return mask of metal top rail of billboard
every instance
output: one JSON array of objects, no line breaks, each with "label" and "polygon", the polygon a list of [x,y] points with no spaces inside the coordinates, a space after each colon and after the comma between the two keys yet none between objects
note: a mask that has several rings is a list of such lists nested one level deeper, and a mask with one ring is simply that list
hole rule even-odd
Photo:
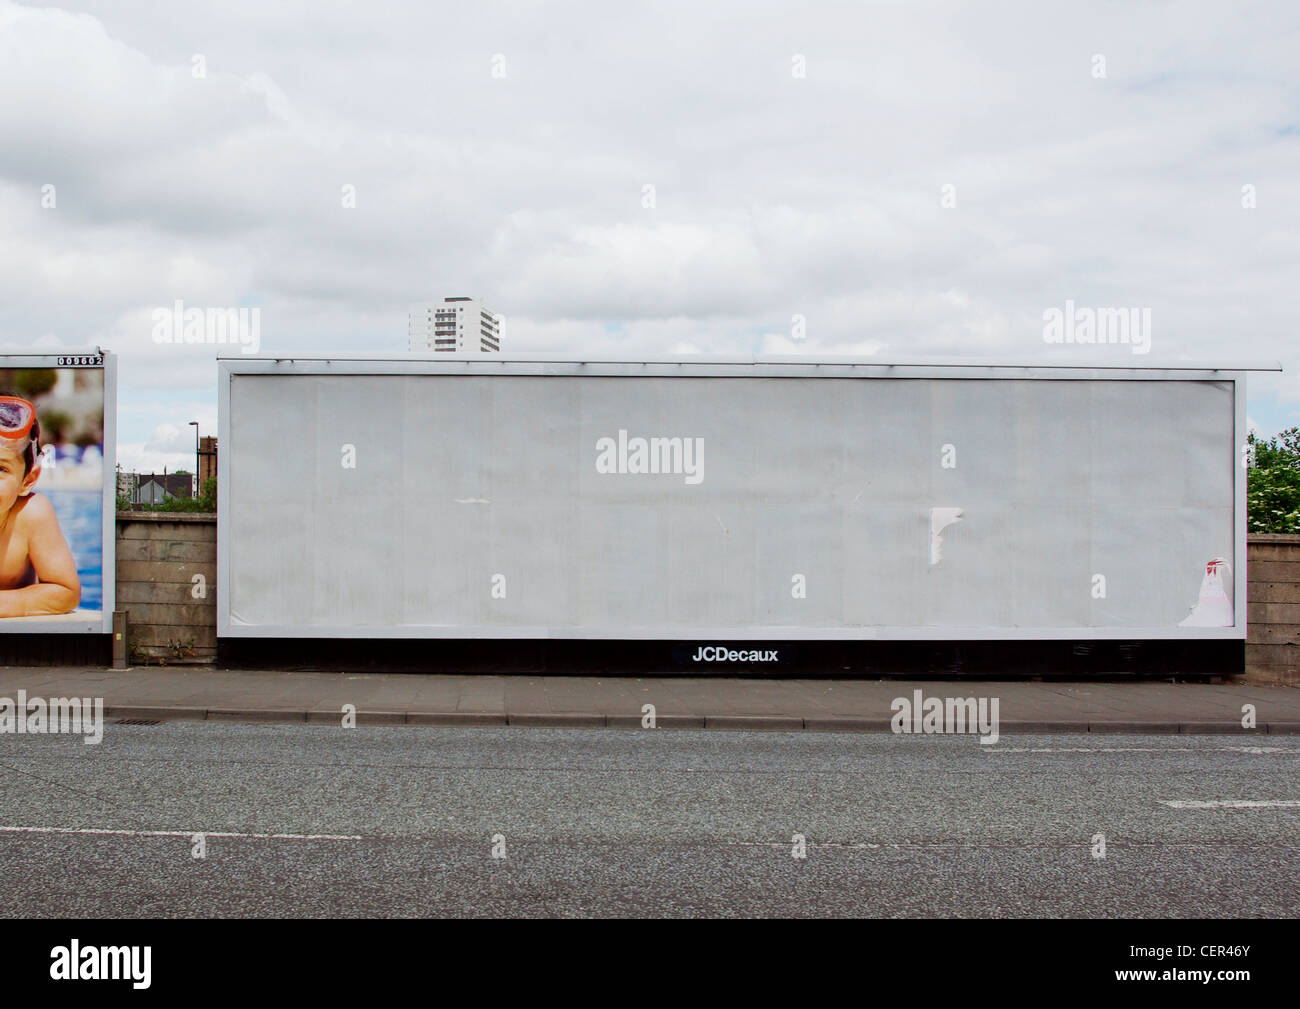
[{"label": "metal top rail of billboard", "polygon": [[218,633],[223,637],[683,640],[932,640],[1243,639],[1245,635],[1245,373],[1277,366],[1174,363],[1152,367],[954,361],[889,364],[862,358],[768,357],[609,358],[435,354],[366,357],[222,357],[219,378]]}]

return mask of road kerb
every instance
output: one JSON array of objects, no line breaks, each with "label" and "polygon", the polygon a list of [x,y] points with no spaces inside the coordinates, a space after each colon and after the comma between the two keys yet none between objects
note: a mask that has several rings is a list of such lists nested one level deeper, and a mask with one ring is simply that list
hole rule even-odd
[{"label": "road kerb", "polygon": [[1092,733],[1137,734],[1175,734],[1179,732],[1180,723],[1173,721],[1156,721],[1148,722],[1126,721],[1094,721],[1089,723],[1088,731]]},{"label": "road kerb", "polygon": [[603,714],[581,713],[529,712],[531,713],[511,713],[506,715],[508,723],[513,726],[528,727],[584,728],[606,728],[606,720]]},{"label": "road kerb", "polygon": [[891,719],[883,718],[845,716],[810,716],[803,719],[805,731],[871,732],[891,732]]},{"label": "road kerb", "polygon": [[168,721],[177,720],[205,720],[207,716],[207,709],[202,707],[117,705],[106,705],[104,709],[104,719],[142,719]]},{"label": "road kerb", "polygon": [[207,720],[214,721],[303,723],[307,722],[307,710],[274,709],[209,708],[207,712]]},{"label": "road kerb", "polygon": [[[475,726],[486,727],[618,728],[643,729],[641,714],[609,715],[591,712],[441,712],[362,709],[356,712],[357,725]],[[1003,734],[1030,734],[1034,733],[1300,735],[1300,721],[1261,722],[1256,728],[1243,728],[1238,720],[1139,721],[1125,720],[1001,720],[998,730]],[[891,732],[891,718],[866,716],[716,715],[657,714],[656,729],[762,730],[840,732]],[[207,708],[187,705],[104,705],[105,720],[209,721],[275,723],[342,724],[342,709]]]},{"label": "road kerb", "polygon": [[508,723],[506,714],[483,712],[441,712],[411,711],[406,714],[406,724],[417,726],[432,726],[453,727],[457,726],[478,727],[505,727]]},{"label": "road kerb", "polygon": [[710,729],[745,730],[768,730],[803,731],[804,721],[802,717],[781,716],[738,715],[719,715],[715,716],[705,716],[705,728]]},{"label": "road kerb", "polygon": [[1075,721],[1067,720],[1055,721],[1033,720],[1011,720],[1001,719],[998,728],[1000,734],[1087,734],[1090,730],[1090,723],[1085,721]]},{"label": "road kerb", "polygon": [[395,725],[406,724],[407,714],[404,710],[363,710],[356,711],[356,725]]},{"label": "road kerb", "polygon": [[[380,710],[368,710],[363,709],[355,711],[355,725],[362,726],[405,724],[407,715],[406,711]],[[341,707],[337,709],[311,709],[306,712],[306,722],[313,724],[329,724],[341,726],[345,717]]]},{"label": "road kerb", "polygon": [[[655,729],[705,729],[705,716],[670,714],[657,714],[655,720]],[[606,726],[612,728],[631,728],[652,731],[643,727],[643,715],[605,715]]]},{"label": "road kerb", "polygon": [[1180,723],[1179,732],[1186,734],[1257,734],[1261,731],[1257,728],[1248,729],[1243,727],[1239,720],[1224,720],[1222,721],[1188,721]]}]

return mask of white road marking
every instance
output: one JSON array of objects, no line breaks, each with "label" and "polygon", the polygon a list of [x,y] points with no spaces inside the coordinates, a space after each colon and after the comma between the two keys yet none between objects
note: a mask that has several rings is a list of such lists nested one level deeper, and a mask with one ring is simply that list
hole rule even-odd
[{"label": "white road marking", "polygon": [[[923,850],[952,850],[1048,848],[1063,848],[1088,847],[1074,838],[1026,842],[1016,842],[995,839],[977,840],[919,841],[877,843],[819,842],[805,841],[805,848],[908,851]],[[1206,842],[1199,840],[1187,842],[1151,841],[1126,841],[1121,844],[1108,839],[1108,847],[1129,849],[1140,848],[1154,848],[1164,850],[1174,847],[1203,848]],[[726,846],[747,847],[765,847],[781,849],[792,849],[792,841],[725,841]]]},{"label": "white road marking", "polygon": [[[805,848],[879,849],[883,847],[896,847],[911,846],[900,844],[883,845],[877,843],[805,842]],[[743,846],[791,848],[792,842],[777,841],[773,842],[755,841],[730,841],[726,843],[730,846]]]},{"label": "white road marking", "polygon": [[1160,747],[1006,747],[999,745],[987,747],[982,751],[992,754],[1001,753],[1130,753],[1227,752],[1254,754],[1290,753],[1300,756],[1300,748],[1275,746]]},{"label": "white road marking", "polygon": [[1161,800],[1161,804],[1177,809],[1208,809],[1231,808],[1300,808],[1300,800],[1240,800]]},{"label": "white road marking", "polygon": [[16,833],[104,835],[142,837],[179,837],[190,838],[199,834],[207,838],[276,839],[302,840],[363,840],[361,835],[298,834],[284,833],[270,834],[210,831],[202,830],[179,831],[110,829],[18,826],[0,826],[0,832]]}]

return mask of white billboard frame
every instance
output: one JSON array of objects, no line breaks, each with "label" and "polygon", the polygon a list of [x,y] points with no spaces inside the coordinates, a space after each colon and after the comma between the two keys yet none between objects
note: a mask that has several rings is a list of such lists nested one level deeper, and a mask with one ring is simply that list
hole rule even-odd
[{"label": "white billboard frame", "polygon": [[[1247,632],[1246,581],[1246,376],[1249,371],[1282,371],[1280,364],[1236,364],[1231,366],[1184,362],[1138,367],[1106,363],[1089,366],[997,361],[890,364],[855,358],[799,356],[722,356],[658,357],[633,360],[599,356],[426,354],[347,356],[340,355],[218,357],[218,493],[217,636],[241,638],[489,639],[516,640],[828,641],[1215,640],[1245,640]],[[1234,465],[1233,540],[1234,625],[1224,627],[971,627],[967,626],[861,627],[700,627],[656,626],[625,628],[472,625],[308,626],[233,623],[230,611],[230,461],[231,455],[230,386],[238,375],[362,376],[367,375],[638,377],[681,377],[1041,380],[1050,381],[1168,381],[1233,383],[1234,445],[1239,446],[1241,465]]]},{"label": "white billboard frame", "polygon": [[102,371],[104,384],[103,419],[103,464],[105,473],[101,509],[101,561],[102,611],[99,619],[69,621],[64,619],[43,621],[38,617],[0,620],[0,634],[112,634],[115,605],[116,523],[117,480],[116,475],[117,356],[95,347],[40,353],[26,351],[0,352],[0,369],[56,369],[79,368]]}]

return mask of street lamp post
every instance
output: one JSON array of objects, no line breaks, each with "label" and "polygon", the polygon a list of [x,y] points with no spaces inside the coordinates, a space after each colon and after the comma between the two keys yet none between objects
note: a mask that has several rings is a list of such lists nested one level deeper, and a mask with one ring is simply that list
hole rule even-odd
[{"label": "street lamp post", "polygon": [[192,497],[196,499],[199,495],[200,485],[200,447],[199,422],[192,421],[188,424],[195,427],[196,449],[196,465]]}]

